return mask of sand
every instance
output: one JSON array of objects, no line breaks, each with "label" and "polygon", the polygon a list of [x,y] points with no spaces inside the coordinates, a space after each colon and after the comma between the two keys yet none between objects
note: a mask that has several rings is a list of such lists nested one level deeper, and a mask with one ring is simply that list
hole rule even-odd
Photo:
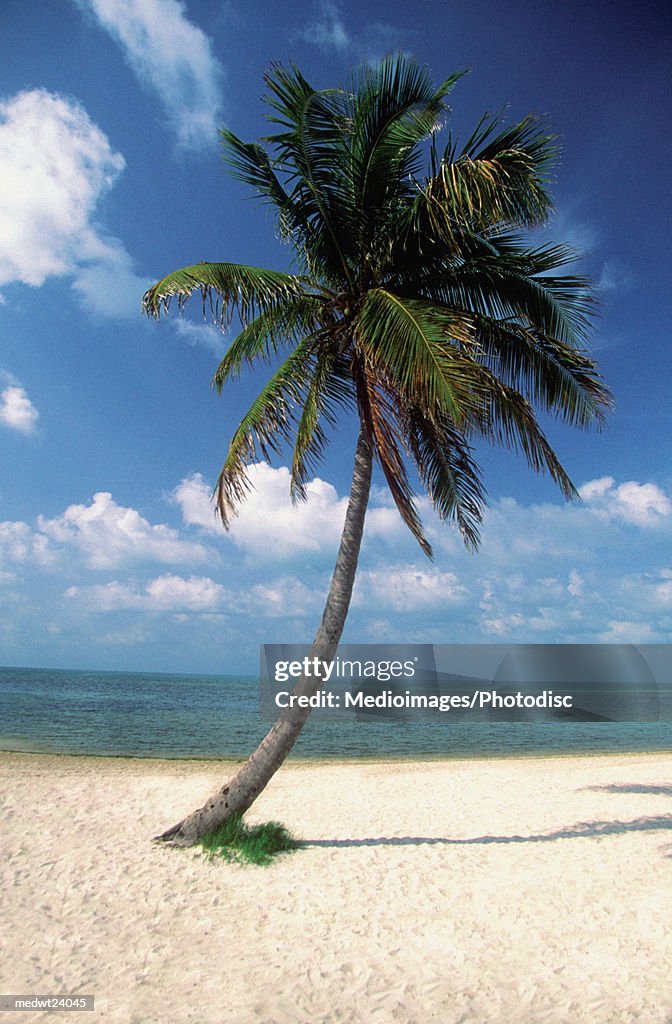
[{"label": "sand", "polygon": [[291,763],[285,766],[248,816],[250,821],[280,819],[307,845],[265,869],[209,861],[195,850],[175,850],[151,844],[150,837],[202,802],[230,773],[223,763],[144,761],[0,754],[2,927],[0,993],[94,994],[94,1013],[0,1013],[0,1020],[130,1024],[374,1024],[593,1024],[672,1021],[672,754],[410,763]]}]

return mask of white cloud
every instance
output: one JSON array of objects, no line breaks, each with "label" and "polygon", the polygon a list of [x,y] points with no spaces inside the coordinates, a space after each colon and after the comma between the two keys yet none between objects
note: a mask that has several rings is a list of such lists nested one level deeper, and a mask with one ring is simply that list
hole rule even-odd
[{"label": "white cloud", "polygon": [[80,262],[75,270],[72,286],[83,308],[92,313],[111,318],[119,317],[136,318],[140,316],[142,296],[152,283],[152,279],[139,276],[133,271],[133,260],[121,241],[115,238],[98,236],[94,231],[88,231],[81,237]]},{"label": "white cloud", "polygon": [[[658,619],[653,634],[660,637],[665,629],[662,617],[669,609],[669,579],[661,574],[655,523],[671,522],[669,498],[657,484],[630,482],[619,484],[607,477],[587,483],[581,490],[585,503],[525,505],[508,498],[495,502],[486,514],[481,551],[475,556],[465,551],[454,528],[438,523],[424,501],[418,502],[437,556],[433,566],[422,558],[383,489],[373,488],[353,603],[353,619],[374,611],[388,620],[402,616],[404,635],[415,635],[420,627],[428,643],[443,621],[464,623],[458,627],[466,642],[492,636],[503,640],[548,639],[559,643],[594,639],[612,621]],[[326,589],[328,568],[336,552],[347,501],[327,482],[317,479],[310,486],[308,503],[293,509],[288,497],[289,471],[262,463],[250,468],[255,486],[228,535],[254,562],[258,576],[245,609],[266,617],[291,619],[319,612]],[[216,533],[222,529],[213,512],[209,487],[199,474],[184,479],[174,493],[185,523]],[[270,579],[266,569],[281,560],[294,562],[297,568],[279,580]],[[324,557],[324,564],[305,560],[312,552]],[[394,551],[397,562],[389,565],[389,551]],[[648,572],[632,573],[646,565]]]},{"label": "white cloud", "polygon": [[435,566],[423,567],[411,564],[401,564],[361,572],[356,583],[355,600],[357,605],[398,612],[412,612],[461,603],[467,596],[467,591],[454,573],[443,571]]},{"label": "white cloud", "polygon": [[212,533],[220,533],[222,529],[221,523],[216,517],[213,505],[211,501],[212,488],[207,485],[200,473],[195,473],[182,480],[172,493],[172,498],[180,507],[184,524],[198,526]]},{"label": "white cloud", "polygon": [[579,573],[574,569],[570,571],[569,582],[566,590],[574,597],[579,597],[583,596],[584,581]]},{"label": "white cloud", "polygon": [[344,27],[338,7],[329,0],[321,0],[319,7],[319,15],[317,19],[306,26],[301,35],[304,41],[314,44],[323,49],[332,49],[345,50],[350,44],[350,39]]},{"label": "white cloud", "polygon": [[223,70],[213,52],[212,40],[187,17],[186,5],[178,0],[75,0],[81,9],[92,12],[100,25],[122,49],[125,59],[142,84],[159,97],[180,145],[184,148],[195,148],[215,145],[221,108]]},{"label": "white cloud", "polygon": [[580,487],[579,492],[581,499],[587,503],[593,503],[598,502],[602,499],[613,489],[615,482],[614,477],[608,476],[601,478],[595,479],[584,484]]},{"label": "white cloud", "polygon": [[608,628],[597,635],[597,640],[601,643],[615,643],[642,644],[654,642],[660,639],[649,623],[633,620],[612,620],[608,622]]},{"label": "white cloud", "polygon": [[[607,477],[587,483],[584,504],[522,505],[510,499],[495,502],[485,518],[482,551],[473,556],[460,547],[454,530],[432,523],[432,538],[446,536],[446,544],[435,542],[436,562],[425,561],[381,490],[374,489],[371,501],[372,525],[363,546],[348,629],[351,638],[427,642],[500,640],[510,642],[665,642],[672,627],[672,572],[660,528],[651,530],[651,518],[672,522],[663,488],[650,483],[618,483]],[[309,640],[323,607],[346,504],[331,483],[317,479],[309,487],[309,502],[293,510],[288,496],[289,470],[260,464],[251,470],[256,486],[228,538],[213,515],[209,487],[198,473],[184,479],[172,494],[187,527],[203,531],[200,537],[148,520],[135,509],[119,506],[108,493],[97,494],[89,504],[73,504],[54,518],[39,517],[34,527],[22,522],[0,522],[0,578],[22,599],[39,608],[41,588],[52,596],[43,619],[73,631],[67,617],[81,629],[87,612],[144,611],[189,616],[197,612],[202,628],[218,638],[235,625],[262,641],[280,624],[282,635]]]},{"label": "white cloud", "polygon": [[22,387],[9,385],[0,394],[0,421],[6,426],[27,435],[34,433],[39,415],[37,410]]},{"label": "white cloud", "polygon": [[633,281],[633,277],[632,273],[628,267],[618,259],[613,258],[606,261],[603,265],[597,284],[598,291],[602,292],[627,291],[632,287]]},{"label": "white cloud", "polygon": [[[348,498],[339,498],[336,489],[326,481],[316,478],[307,485],[307,501],[292,506],[289,495],[290,472],[286,466],[274,468],[263,462],[249,466],[249,478],[252,488],[232,524],[229,535],[234,544],[253,555],[273,560],[286,558],[307,552],[318,552],[326,549],[335,551],[339,541]],[[213,533],[221,531],[221,525],[215,517],[210,499],[211,491],[199,473],[183,480],[173,493],[174,500],[180,505],[185,523],[199,526]]]},{"label": "white cloud", "polygon": [[226,347],[225,336],[221,330],[210,324],[198,324],[182,318],[172,320],[176,334],[190,345],[205,347],[221,357]]},{"label": "white cloud", "polygon": [[27,523],[19,521],[2,521],[0,525],[0,564],[13,563],[34,563],[45,565],[53,560],[53,554],[50,549],[48,538],[33,531]]},{"label": "white cloud", "polygon": [[133,273],[130,257],[120,240],[103,237],[92,220],[98,200],[112,187],[126,165],[123,156],[113,150],[107,138],[78,102],[38,89],[20,93],[0,104],[0,285],[16,282],[39,287],[51,276],[71,276],[78,295],[87,307],[108,316],[136,315],[147,282]]},{"label": "white cloud", "polygon": [[326,598],[327,588],[311,588],[301,580],[290,576],[272,580],[268,583],[254,585],[251,590],[249,599],[246,603],[247,611],[257,616],[264,615],[272,619],[279,618],[303,618],[307,616],[315,619],[319,614]]},{"label": "white cloud", "polygon": [[173,609],[177,607],[187,610],[198,611],[210,611],[219,606],[225,595],[224,587],[210,578],[192,576],[186,579],[170,574],[166,574],[151,581],[146,590],[150,602],[153,608],[162,610]]},{"label": "white cloud", "polygon": [[211,557],[201,544],[181,539],[177,531],[164,524],[152,525],[134,509],[118,506],[109,493],[101,492],[94,495],[91,505],[71,505],[59,516],[50,520],[38,516],[38,529],[51,540],[79,551],[88,567],[95,569],[107,569],[131,562],[156,561],[166,563],[201,562]]},{"label": "white cloud", "polygon": [[199,612],[212,611],[221,605],[226,593],[224,587],[207,577],[192,576],[187,579],[171,574],[166,574],[152,580],[141,588],[115,581],[105,584],[85,587],[71,586],[65,592],[66,597],[83,601],[89,609],[101,612],[127,610],[171,612],[181,611]]},{"label": "white cloud", "polygon": [[290,472],[286,467],[274,468],[263,462],[250,467],[249,476],[253,489],[233,522],[230,533],[234,543],[250,552],[264,557],[281,558],[308,552],[333,551],[338,544],[345,516],[347,497],[339,499],[336,489],[326,481],[316,478],[307,485],[307,500],[293,506],[289,498]]},{"label": "white cloud", "polygon": [[125,165],[123,157],[112,150],[107,139],[78,104],[42,90],[34,90],[20,93],[0,106],[0,245],[0,283],[19,281],[31,285],[41,285],[47,277],[70,272],[78,259],[77,248],[82,234],[88,230],[89,219],[99,197],[111,187]]},{"label": "white cloud", "polygon": [[667,521],[672,514],[672,501],[658,485],[649,482],[641,484],[634,481],[629,481],[617,486],[613,477],[609,476],[588,482],[580,488],[579,493],[584,502],[591,508],[611,518],[617,519],[640,526],[656,526]]},{"label": "white cloud", "polygon": [[[344,53],[350,50],[357,59],[378,60],[386,53],[400,49],[402,44],[402,33],[391,24],[379,21],[366,24],[355,34],[346,28],[339,6],[331,0],[321,0],[317,6],[317,16],[300,32],[300,38],[305,42],[315,45],[325,51],[334,50]],[[407,30],[403,35],[407,42],[409,34]]]}]

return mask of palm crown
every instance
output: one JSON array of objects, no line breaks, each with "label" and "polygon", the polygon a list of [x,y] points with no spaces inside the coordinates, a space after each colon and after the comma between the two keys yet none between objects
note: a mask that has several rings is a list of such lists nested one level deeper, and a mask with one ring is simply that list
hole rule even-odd
[{"label": "palm crown", "polygon": [[601,420],[610,400],[594,363],[583,349],[592,305],[587,280],[563,271],[576,255],[565,245],[530,246],[523,233],[546,222],[552,209],[547,183],[557,155],[555,139],[534,115],[508,127],[486,115],[462,149],[451,138],[442,152],[435,141],[447,112],[446,98],[461,72],[434,87],[424,67],[399,55],[358,71],[347,89],[314,90],[295,67],[275,66],[267,75],[269,117],[276,130],[259,143],[245,143],[227,129],[221,131],[225,159],[233,173],[275,208],[281,233],[295,247],[295,274],[229,263],[201,263],[170,274],[145,293],[144,309],[155,316],[198,291],[223,327],[237,315],[242,327],[220,364],[213,381],[219,391],[248,364],[264,360],[276,367],[235,432],[216,487],[217,507],[226,526],[247,490],[247,464],[292,444],[291,491],[299,499],[324,450],[329,426],[345,406],[357,411],[361,432],[382,470],[399,512],[427,554],[432,554],[414,504],[412,466],[441,518],[456,520],[467,545],[476,546],[486,496],[471,446],[479,438],[522,452],[535,471],[547,471],[569,498],[576,492],[540,427],[534,408],[552,412],[571,424],[584,427]]}]

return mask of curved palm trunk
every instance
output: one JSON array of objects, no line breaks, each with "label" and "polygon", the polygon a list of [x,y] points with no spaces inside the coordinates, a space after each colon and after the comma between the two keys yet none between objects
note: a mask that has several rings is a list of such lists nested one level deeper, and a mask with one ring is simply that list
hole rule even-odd
[{"label": "curved palm trunk", "polygon": [[[284,710],[262,741],[237,774],[200,808],[155,839],[177,846],[192,846],[200,837],[216,830],[233,814],[242,814],[251,806],[289,754],[310,714],[310,708],[300,709]],[[356,450],[351,492],[338,554],[322,619],[311,648],[310,658],[316,657],[323,661],[332,661],[342,633],[350,602],[356,571],[369,495],[372,470],[372,455],[370,445],[361,432]],[[311,696],[322,688],[324,682],[320,678],[301,676],[292,693]]]}]

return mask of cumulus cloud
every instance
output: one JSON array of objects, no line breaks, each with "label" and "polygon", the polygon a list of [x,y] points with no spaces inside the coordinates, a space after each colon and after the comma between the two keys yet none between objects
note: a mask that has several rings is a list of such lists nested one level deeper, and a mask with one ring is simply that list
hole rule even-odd
[{"label": "cumulus cloud", "polygon": [[178,532],[165,524],[150,524],[137,510],[118,505],[109,492],[96,493],[90,505],[71,505],[59,516],[53,519],[37,518],[40,532],[54,542],[74,549],[79,552],[88,568],[107,569],[134,562],[155,561],[166,563],[202,562],[211,556],[201,544],[181,538]]},{"label": "cumulus cloud", "polygon": [[120,611],[124,610],[166,612],[210,612],[220,606],[226,593],[224,587],[210,578],[192,576],[186,579],[172,574],[166,574],[152,580],[143,587],[126,584],[115,580],[105,584],[85,587],[71,586],[65,592],[67,598],[85,601],[89,608],[99,612]]},{"label": "cumulus cloud", "polygon": [[272,619],[281,618],[293,618],[316,617],[322,609],[328,588],[310,587],[301,580],[291,576],[273,579],[267,583],[257,584],[252,587],[249,598],[245,603],[249,612],[257,615],[264,615]]},{"label": "cumulus cloud", "polygon": [[654,642],[659,638],[649,623],[635,620],[611,620],[608,624],[608,628],[598,634],[597,640],[602,643],[611,643],[644,644]]},{"label": "cumulus cloud", "polygon": [[669,521],[672,514],[672,501],[658,485],[650,482],[641,484],[634,481],[629,481],[617,486],[613,477],[607,476],[587,483],[580,488],[579,493],[584,502],[591,508],[611,518],[646,527],[656,526]]},{"label": "cumulus cloud", "polygon": [[0,104],[0,285],[16,282],[39,287],[51,276],[71,276],[75,290],[88,308],[108,316],[137,315],[142,294],[148,282],[134,274],[131,259],[120,240],[103,236],[93,220],[98,201],[114,184],[126,165],[123,156],[113,150],[107,138],[78,102],[38,89],[25,91]]},{"label": "cumulus cloud", "polygon": [[183,522],[188,525],[194,525],[213,533],[222,531],[221,525],[216,518],[213,505],[211,501],[212,488],[207,485],[200,473],[194,473],[181,481],[172,493],[172,498],[180,508]]},{"label": "cumulus cloud", "polygon": [[39,416],[37,410],[22,387],[9,384],[0,394],[0,421],[9,428],[29,436],[34,433]]},{"label": "cumulus cloud", "polygon": [[[307,501],[292,505],[289,496],[290,471],[286,466],[274,468],[264,462],[249,466],[249,478],[252,488],[232,524],[229,535],[234,544],[252,554],[257,553],[265,559],[276,560],[307,552],[317,552],[327,548],[334,550],[339,540],[347,504],[347,497],[339,498],[336,488],[317,477],[307,485]],[[174,499],[180,507],[185,523],[199,526],[211,532],[221,532],[221,525],[214,515],[210,498],[212,489],[206,484],[199,473],[183,480],[173,493]]]},{"label": "cumulus cloud", "polygon": [[[361,638],[434,642],[497,640],[507,642],[665,642],[672,624],[672,570],[655,521],[670,522],[669,497],[657,483],[618,483],[607,477],[586,483],[584,504],[527,506],[509,499],[493,503],[484,524],[482,552],[474,556],[465,551],[452,531],[436,524],[432,538],[450,536],[445,546],[435,542],[436,562],[426,562],[378,489],[371,496],[372,531],[366,535],[354,595],[348,632]],[[67,594],[73,613],[131,611],[187,615],[198,612],[204,629],[209,621],[219,637],[222,617],[261,638],[274,622],[299,637],[311,635],[322,609],[347,501],[326,480],[315,480],[310,486],[308,503],[293,509],[288,497],[289,470],[260,464],[251,471],[256,487],[228,537],[213,515],[209,485],[198,473],[184,479],[172,494],[188,530],[148,521],[137,509],[120,507],[107,492],[98,493],[89,504],[73,504],[55,518],[39,517],[35,528],[20,522],[0,522],[0,574],[19,593],[22,568],[44,566],[51,590]],[[58,612],[49,606],[49,621],[58,622]],[[207,559],[208,575],[198,569]]]},{"label": "cumulus cloud", "polygon": [[50,548],[48,538],[43,535],[34,532],[27,523],[19,521],[5,521],[0,523],[0,565],[11,563],[33,563],[43,565],[49,564],[53,559],[53,554]]},{"label": "cumulus cloud", "polygon": [[[660,575],[656,524],[672,523],[669,497],[658,484],[631,482],[619,484],[607,477],[583,485],[584,503],[525,505],[509,498],[495,502],[486,515],[480,552],[475,556],[466,552],[454,528],[438,523],[425,502],[418,503],[437,556],[433,566],[422,558],[385,492],[374,487],[368,514],[364,546],[353,599],[353,617],[375,610],[389,622],[404,616],[404,630],[420,615],[428,642],[446,613],[450,622],[462,622],[467,609],[468,640],[492,636],[503,640],[546,639],[567,643],[595,637],[598,629],[607,630],[607,620],[629,621],[628,610],[637,607],[642,620],[650,613],[659,617],[668,607],[669,579]],[[261,616],[299,618],[302,608],[318,613],[326,586],[328,567],[337,547],[347,501],[328,482],[317,479],[309,486],[309,503],[292,508],[289,498],[289,470],[261,464],[250,468],[255,486],[228,535],[263,575],[250,592]],[[216,534],[222,531],[210,501],[211,487],[197,474],[184,479],[173,494],[185,523]],[[289,575],[269,582],[265,567],[292,560],[304,565],[311,575]],[[637,559],[649,559],[655,582],[641,575],[628,584],[633,568],[633,536],[637,545]],[[304,558],[313,552],[325,555],[325,563],[319,570]],[[389,551],[395,552],[396,561],[390,564]],[[314,589],[318,571],[320,587]]]},{"label": "cumulus cloud", "polygon": [[195,148],[214,145],[221,112],[223,69],[214,54],[211,39],[196,25],[188,19],[185,4],[177,0],[74,0],[80,8],[93,14],[99,24],[120,47],[128,64],[144,87],[157,95],[182,148]]},{"label": "cumulus cloud", "polygon": [[397,612],[412,612],[462,603],[468,594],[467,589],[458,579],[456,574],[442,570],[435,566],[426,567],[410,564],[399,564],[361,572],[356,585],[355,599],[357,605],[387,609]]},{"label": "cumulus cloud", "polygon": [[[319,478],[313,479],[307,486],[307,500],[292,506],[289,490],[290,473],[287,467],[271,467],[266,461],[249,466],[249,479],[252,487],[232,524],[228,535],[235,545],[265,560],[281,560],[309,552],[323,552],[335,556],[344,520],[348,497],[340,496],[333,485]],[[173,500],[179,505],[184,523],[195,526],[217,535],[222,535],[222,524],[215,514],[212,499],[212,488],[198,472],[181,481],[172,494]],[[365,541],[389,540],[403,536],[406,530],[396,509],[376,490],[372,494],[365,527]]]},{"label": "cumulus cloud", "polygon": [[89,230],[89,219],[99,197],[111,187],[125,166],[123,156],[113,151],[107,139],[80,105],[42,90],[33,90],[20,93],[0,106],[0,283],[19,281],[31,285],[42,285],[48,276],[69,273],[78,259],[78,242]]}]

